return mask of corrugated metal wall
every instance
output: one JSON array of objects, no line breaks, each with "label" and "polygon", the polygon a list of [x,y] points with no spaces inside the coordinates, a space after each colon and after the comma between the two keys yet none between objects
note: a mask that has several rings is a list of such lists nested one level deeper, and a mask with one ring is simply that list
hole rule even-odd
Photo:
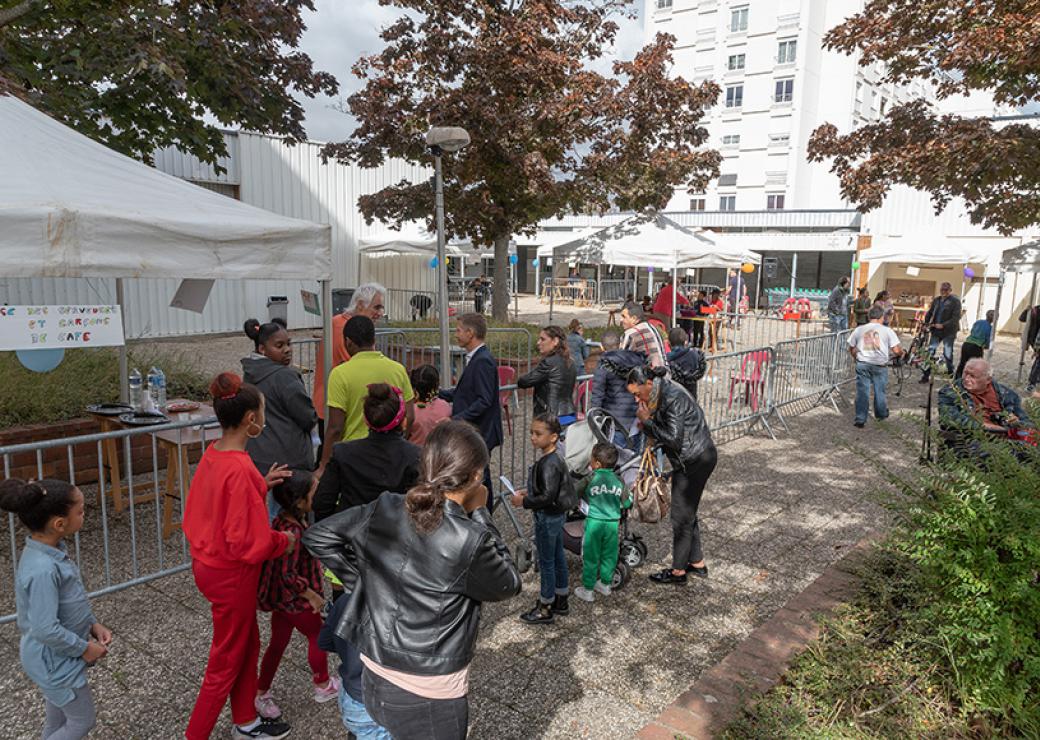
[{"label": "corrugated metal wall", "polygon": [[[241,201],[284,215],[331,225],[334,263],[334,287],[355,286],[358,275],[357,238],[381,229],[367,226],[356,206],[358,197],[404,180],[416,182],[429,177],[429,170],[396,162],[372,170],[320,162],[320,144],[308,143],[289,146],[280,138],[247,133],[227,133],[228,157],[220,160],[225,173],[171,148],[155,152],[155,166],[164,172],[205,185],[220,186],[222,192],[236,187]],[[289,299],[289,322],[292,327],[319,326],[320,319],[302,310],[300,290],[320,291],[316,282],[278,280],[275,274],[270,281],[217,281],[202,315],[168,307],[178,287],[179,280],[126,280],[127,335],[136,338],[239,331],[246,318],[267,316],[266,302],[269,295],[286,295]],[[115,280],[93,279],[0,279],[0,304],[115,303]],[[423,285],[402,284],[420,290]]]}]

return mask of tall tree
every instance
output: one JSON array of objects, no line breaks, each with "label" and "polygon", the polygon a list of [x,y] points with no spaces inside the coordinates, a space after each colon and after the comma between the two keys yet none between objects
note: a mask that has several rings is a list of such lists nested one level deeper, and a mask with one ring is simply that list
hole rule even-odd
[{"label": "tall tree", "polygon": [[221,131],[205,119],[207,114],[222,125],[280,134],[296,141],[304,139],[303,108],[293,95],[336,94],[338,87],[334,76],[315,70],[309,57],[297,49],[303,30],[302,9],[313,9],[312,0],[240,0],[232,3],[209,0],[0,0],[0,78],[29,102],[81,132],[117,150],[147,162],[155,149],[173,144],[209,163],[227,153]]},{"label": "tall tree", "polygon": [[[844,196],[866,211],[879,206],[893,184],[901,183],[930,193],[938,211],[956,196],[965,199],[972,221],[1007,233],[1040,222],[1040,129],[1020,123],[996,124],[988,119],[940,113],[922,100],[892,108],[882,120],[841,135],[832,123],[816,129],[809,143],[809,158],[815,162],[833,158],[832,170],[839,176]],[[1040,3],[1035,0],[870,0],[863,10],[826,34],[824,46],[850,54],[859,51],[862,66],[882,61],[887,67],[886,80],[899,84],[921,79],[934,86],[941,99],[983,90],[998,104],[1017,107],[1036,102],[1040,88]]]},{"label": "tall tree", "polygon": [[[470,238],[477,245],[495,247],[493,315],[507,317],[508,246],[511,235],[532,230],[539,221],[569,211],[663,208],[680,182],[699,189],[718,174],[719,153],[700,149],[708,135],[700,125],[704,107],[715,103],[720,89],[711,81],[697,86],[670,74],[673,37],[661,34],[630,61],[613,63],[613,77],[600,74],[591,67],[612,46],[619,28],[614,18],[630,16],[631,0],[568,2],[557,0],[380,0],[407,13],[381,32],[387,47],[379,54],[361,58],[352,70],[366,85],[348,99],[349,109],[360,124],[348,141],[327,146],[326,156],[373,167],[390,158],[430,164],[423,137],[431,125],[467,128],[473,142],[458,154],[444,157],[446,224],[449,235]],[[358,201],[365,218],[395,223],[422,218],[433,227],[433,183],[401,182]]]}]

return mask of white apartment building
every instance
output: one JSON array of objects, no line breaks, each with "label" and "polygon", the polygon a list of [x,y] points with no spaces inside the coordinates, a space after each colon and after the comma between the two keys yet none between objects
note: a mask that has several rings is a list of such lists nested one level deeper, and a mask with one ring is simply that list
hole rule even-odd
[{"label": "white apartment building", "polygon": [[710,144],[724,155],[720,177],[703,192],[692,192],[678,186],[668,210],[721,211],[810,210],[848,209],[850,205],[842,199],[837,178],[829,172],[829,163],[809,164],[805,152],[811,132],[824,122],[833,123],[843,132],[882,116],[891,105],[922,97],[935,100],[929,85],[919,82],[901,88],[881,82],[881,66],[859,68],[856,57],[824,50],[821,42],[826,32],[863,7],[862,0],[646,0],[645,17],[647,40],[662,32],[676,36],[675,73],[691,81],[715,80],[723,90],[719,102],[703,119],[711,135]]}]

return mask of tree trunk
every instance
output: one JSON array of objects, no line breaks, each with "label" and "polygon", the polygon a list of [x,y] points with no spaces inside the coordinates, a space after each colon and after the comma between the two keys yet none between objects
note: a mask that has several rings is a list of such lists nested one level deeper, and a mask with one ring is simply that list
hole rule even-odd
[{"label": "tree trunk", "polygon": [[510,292],[509,277],[510,273],[509,266],[509,247],[510,237],[507,235],[494,238],[494,258],[492,315],[495,320],[508,321],[508,316]]}]

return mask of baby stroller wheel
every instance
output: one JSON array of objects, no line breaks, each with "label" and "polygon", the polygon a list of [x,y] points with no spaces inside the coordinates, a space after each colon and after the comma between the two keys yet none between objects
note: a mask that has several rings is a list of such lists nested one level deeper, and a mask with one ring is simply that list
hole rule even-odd
[{"label": "baby stroller wheel", "polygon": [[637,568],[641,566],[645,559],[645,554],[636,542],[623,542],[621,549],[621,555],[620,562],[622,562],[630,568]]},{"label": "baby stroller wheel", "polygon": [[619,560],[615,569],[610,585],[612,590],[617,590],[623,587],[630,578],[631,572],[628,565],[624,562]]},{"label": "baby stroller wheel", "polygon": [[644,561],[648,555],[648,548],[644,541],[640,538],[637,535],[634,539],[635,546],[641,554]]},{"label": "baby stroller wheel", "polygon": [[517,545],[515,555],[515,562],[518,572],[523,574],[529,571],[531,567],[533,559],[533,555],[530,546],[526,547]]}]

